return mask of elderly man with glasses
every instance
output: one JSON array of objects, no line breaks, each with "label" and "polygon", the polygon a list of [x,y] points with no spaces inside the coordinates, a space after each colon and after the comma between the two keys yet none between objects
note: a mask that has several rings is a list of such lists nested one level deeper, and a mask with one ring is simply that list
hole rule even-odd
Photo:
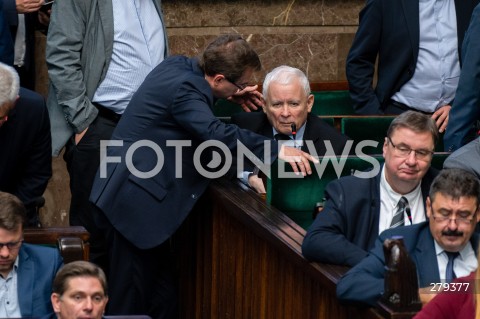
[{"label": "elderly man with glasses", "polygon": [[409,226],[390,229],[380,235],[369,255],[343,276],[337,285],[337,297],[344,302],[362,302],[374,306],[384,290],[385,262],[383,244],[386,239],[397,237],[403,237],[405,247],[409,255],[416,266],[422,302],[427,302],[435,296],[433,287],[441,283],[450,283],[454,278],[466,276],[478,267],[476,255],[478,244],[478,234],[474,232],[479,219],[480,187],[479,180],[472,174],[464,170],[453,168],[443,170],[433,181],[425,205],[427,210],[428,222]]},{"label": "elderly man with glasses", "polygon": [[378,235],[388,228],[419,223],[426,220],[426,209],[424,205],[430,184],[438,171],[430,167],[433,152],[438,133],[435,123],[429,116],[415,111],[407,111],[396,117],[392,122],[388,130],[383,147],[384,164],[378,175],[368,178],[353,176],[347,176],[331,182],[326,186],[324,208],[308,230],[302,246],[304,256],[311,260],[340,265],[354,266],[364,258],[373,246]]},{"label": "elderly man with glasses", "polygon": [[53,311],[49,298],[52,290],[52,283],[56,273],[62,265],[63,261],[58,250],[54,248],[32,245],[23,243],[23,227],[26,217],[25,207],[17,197],[8,193],[0,192],[0,298],[1,302],[0,309],[0,318],[13,318],[43,316]]}]

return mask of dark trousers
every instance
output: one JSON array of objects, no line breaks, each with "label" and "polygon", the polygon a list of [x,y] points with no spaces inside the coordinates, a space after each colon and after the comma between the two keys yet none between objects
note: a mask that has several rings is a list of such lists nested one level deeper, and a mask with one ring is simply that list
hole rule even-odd
[{"label": "dark trousers", "polygon": [[98,226],[105,236],[109,251],[110,266],[108,282],[109,286],[109,299],[107,313],[111,315],[123,315],[146,314],[155,319],[171,319],[178,318],[177,301],[177,287],[173,255],[170,248],[170,241],[151,249],[139,249],[122,236],[107,219],[101,210],[95,207],[95,218]]},{"label": "dark trousers", "polygon": [[384,114],[387,115],[398,115],[410,110],[422,113],[427,115],[431,115],[434,113],[430,113],[418,110],[401,103],[394,100],[390,100],[384,107]]},{"label": "dark trousers", "polygon": [[84,226],[90,234],[90,260],[100,266],[108,273],[108,261],[104,237],[97,228],[93,218],[93,205],[89,202],[89,198],[94,179],[100,163],[100,140],[109,140],[117,123],[110,119],[98,116],[90,126],[78,145],[75,145],[74,135],[67,144],[64,158],[67,164],[67,168],[70,178],[71,202],[69,219],[72,226]]}]

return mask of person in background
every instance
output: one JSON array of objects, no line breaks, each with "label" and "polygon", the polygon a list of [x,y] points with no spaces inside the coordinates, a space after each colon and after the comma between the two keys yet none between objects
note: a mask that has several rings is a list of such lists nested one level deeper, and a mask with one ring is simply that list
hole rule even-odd
[{"label": "person in background", "polygon": [[[232,115],[231,122],[242,128],[247,129],[270,138],[278,139],[282,135],[287,138],[287,145],[301,148],[305,152],[316,152],[316,156],[349,154],[350,150],[345,148],[348,138],[337,131],[318,117],[310,113],[314,102],[314,97],[311,93],[308,79],[304,73],[299,69],[283,65],[276,68],[267,74],[263,83],[263,97],[264,101],[263,112],[239,113]],[[245,171],[242,177],[243,181],[260,193],[265,193],[265,187],[261,178],[252,171]],[[310,141],[315,149],[309,150],[305,141]],[[295,135],[292,131],[292,125],[295,125]]]},{"label": "person in background", "polygon": [[438,138],[438,131],[434,122],[429,116],[418,112],[408,111],[398,116],[391,122],[383,146],[384,164],[379,174],[370,178],[362,178],[355,176],[345,176],[331,182],[327,185],[325,192],[326,201],[322,210],[308,230],[302,245],[303,255],[309,260],[341,265],[354,266],[362,260],[373,246],[378,235],[387,228],[419,223],[426,220],[426,207],[424,206],[428,191],[437,171],[430,167],[435,143]]},{"label": "person in background", "polygon": [[125,1],[119,0],[87,1],[64,0],[53,3],[50,23],[47,37],[46,60],[50,82],[47,102],[52,128],[53,155],[57,157],[66,143],[64,156],[70,178],[71,201],[69,219],[70,225],[84,226],[90,234],[90,260],[101,265],[108,272],[106,249],[102,235],[96,227],[92,215],[92,207],[88,200],[94,178],[100,162],[100,140],[108,140],[134,94],[149,72],[161,62],[167,55],[168,50],[167,37],[160,0],[139,0]]},{"label": "person in background", "polygon": [[99,319],[103,318],[106,306],[108,302],[108,288],[106,275],[100,267],[92,263],[85,261],[74,261],[63,266],[57,274],[53,282],[53,287],[51,295],[51,303],[55,312],[40,319],[78,319],[82,318]]},{"label": "person in background", "polygon": [[443,167],[446,168],[461,168],[471,172],[480,178],[480,136],[474,140],[460,148],[448,156],[444,162]]},{"label": "person in background", "polygon": [[416,266],[420,298],[422,302],[426,303],[435,296],[431,291],[433,283],[451,283],[454,278],[466,276],[476,269],[478,265],[476,254],[479,236],[475,229],[480,218],[479,206],[480,202],[480,184],[475,175],[460,169],[453,168],[442,170],[432,183],[426,203],[428,222],[390,229],[383,232],[376,241],[375,246],[363,260],[347,272],[337,283],[337,297],[341,302],[358,303],[364,303],[374,307],[384,291],[385,261],[383,246],[385,240],[394,237],[402,237],[408,254]]},{"label": "person in background", "polygon": [[[458,1],[452,0],[439,2],[434,0],[420,1],[409,0],[405,1],[368,0],[364,8],[360,13],[359,26],[347,58],[346,73],[350,92],[356,113],[362,115],[391,114],[399,114],[408,110],[412,110],[424,112],[432,116],[441,134],[449,122],[449,113],[459,79],[462,63],[460,59],[463,40],[473,10],[479,1],[475,0]],[[374,74],[379,75],[374,89]],[[375,70],[378,55],[377,73]]]},{"label": "person in background", "polygon": [[0,299],[3,303],[0,309],[0,318],[7,318],[34,317],[46,315],[52,312],[52,307],[49,298],[52,288],[53,279],[63,263],[58,249],[39,245],[34,245],[23,243],[23,226],[26,216],[25,208],[21,201],[10,193],[0,192],[0,280],[2,288],[0,292]]},{"label": "person in background", "polygon": [[445,151],[452,152],[464,145],[479,135],[480,126],[478,124],[480,120],[480,17],[480,5],[477,5],[471,18],[469,27],[466,33],[462,51],[463,59],[463,67],[461,72],[458,86],[450,114],[450,119],[449,124],[444,136],[444,143]]},{"label": "person in background", "polygon": [[[198,158],[193,154],[205,142],[220,143],[235,154],[240,142],[258,158],[271,163],[279,156],[288,161],[296,173],[311,174],[310,160],[318,162],[310,155],[298,149],[283,145],[278,151],[278,143],[260,135],[222,122],[211,112],[215,99],[224,98],[243,99],[245,88],[261,65],[258,55],[241,35],[222,35],[213,40],[202,53],[199,59],[182,56],[173,56],[166,59],[149,74],[132,99],[112,136],[112,144],[105,149],[106,154],[95,180],[90,198],[98,210],[95,216],[100,229],[105,233],[110,252],[110,289],[109,314],[127,314],[144,313],[154,318],[176,318],[176,304],[177,295],[169,239],[183,222],[206,189],[212,177],[206,176],[198,170],[199,165],[210,163],[212,157],[208,151]],[[127,158],[134,148],[134,169]],[[159,167],[159,151],[164,154]],[[271,142],[270,149],[265,145],[264,141]],[[148,147],[135,147],[145,142]],[[110,162],[113,157],[121,161]]]},{"label": "person in background", "polygon": [[0,62],[0,187],[0,191],[9,192],[20,198],[27,208],[27,226],[39,227],[40,223],[38,212],[39,206],[43,205],[43,195],[52,174],[51,151],[51,137],[49,116],[43,97],[35,92],[19,87],[19,78],[17,72],[9,66]]},{"label": "person in background", "polygon": [[13,43],[5,15],[4,16],[3,2],[0,1],[0,62],[4,63],[8,65],[13,65],[14,53],[14,48]]}]

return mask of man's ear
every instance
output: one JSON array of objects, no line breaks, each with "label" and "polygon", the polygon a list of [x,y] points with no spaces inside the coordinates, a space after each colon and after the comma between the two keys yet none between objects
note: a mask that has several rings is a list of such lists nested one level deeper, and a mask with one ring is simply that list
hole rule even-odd
[{"label": "man's ear", "polygon": [[225,76],[221,74],[215,74],[213,77],[213,82],[215,86],[217,86],[221,84],[225,79]]},{"label": "man's ear", "polygon": [[60,312],[60,304],[61,300],[60,299],[60,295],[56,293],[52,293],[51,296],[51,301],[54,312],[56,313]]},{"label": "man's ear", "polygon": [[431,201],[429,196],[427,196],[426,203],[425,203],[427,215],[428,218],[430,218],[432,214],[431,207],[432,207],[431,205]]},{"label": "man's ear", "polygon": [[314,104],[314,95],[312,94],[310,94],[307,99],[307,105],[308,113],[310,113]]}]

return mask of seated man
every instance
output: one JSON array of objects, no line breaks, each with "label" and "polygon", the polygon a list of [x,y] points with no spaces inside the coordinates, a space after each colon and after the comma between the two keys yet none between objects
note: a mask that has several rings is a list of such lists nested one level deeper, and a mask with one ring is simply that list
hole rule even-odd
[{"label": "seated man", "polygon": [[434,146],[438,136],[436,124],[429,116],[413,111],[407,111],[396,117],[389,126],[383,147],[383,155],[385,162],[380,173],[370,178],[362,178],[354,176],[346,176],[329,183],[326,188],[324,209],[318,215],[307,232],[302,247],[302,251],[305,257],[310,260],[341,265],[353,266],[362,260],[373,246],[376,238],[385,229],[405,224],[419,223],[426,220],[424,203],[431,183],[437,171],[430,167]]},{"label": "seated man", "polygon": [[398,228],[388,229],[379,236],[369,255],[344,275],[337,284],[337,296],[341,301],[365,303],[374,306],[384,291],[385,263],[383,248],[384,240],[396,236],[403,237],[405,247],[409,255],[416,266],[421,296],[433,298],[434,294],[422,294],[422,287],[430,291],[433,283],[450,282],[455,278],[466,276],[477,268],[476,250],[478,246],[478,234],[474,232],[479,219],[480,189],[479,180],[472,174],[466,171],[454,168],[444,170],[434,179],[426,202],[428,222]]},{"label": "seated man", "polygon": [[0,280],[1,284],[0,295],[3,304],[0,308],[0,318],[17,317],[29,317],[46,315],[52,311],[52,307],[48,297],[51,291],[53,278],[63,263],[58,249],[47,247],[27,244],[23,244],[23,226],[26,216],[25,207],[17,197],[8,193],[0,192]]},{"label": "seated man", "polygon": [[[300,147],[304,151],[317,156],[350,154],[350,148],[345,148],[348,138],[310,112],[314,103],[314,97],[310,92],[310,85],[307,77],[301,70],[287,66],[279,66],[266,75],[263,85],[263,95],[264,101],[263,112],[242,113],[234,114],[231,119],[232,123],[240,127],[271,138],[282,139],[291,139],[286,145]],[[244,172],[243,180],[250,186],[260,193],[265,193],[265,188],[261,179],[251,172]],[[312,154],[314,150],[309,150],[305,141],[311,141],[317,154]],[[292,134],[292,125],[296,128],[296,132]]]},{"label": "seated man", "polygon": [[84,261],[76,261],[67,264],[61,268],[55,277],[53,284],[53,291],[51,295],[51,302],[55,313],[41,318],[44,319],[54,319],[87,318],[98,319],[103,318],[103,314],[108,300],[107,291],[108,293],[106,275],[101,268],[92,263]]},{"label": "seated man", "polygon": [[448,156],[444,163],[443,168],[461,168],[471,172],[475,174],[480,179],[480,136],[478,138],[463,146]]},{"label": "seated man", "polygon": [[26,206],[28,219],[27,226],[38,226],[39,222],[38,214],[36,205],[38,200],[43,194],[47,186],[48,181],[52,174],[51,159],[51,136],[48,112],[43,97],[36,93],[27,89],[19,88],[19,79],[15,69],[0,62],[0,150],[0,191],[8,192],[17,196]]}]

